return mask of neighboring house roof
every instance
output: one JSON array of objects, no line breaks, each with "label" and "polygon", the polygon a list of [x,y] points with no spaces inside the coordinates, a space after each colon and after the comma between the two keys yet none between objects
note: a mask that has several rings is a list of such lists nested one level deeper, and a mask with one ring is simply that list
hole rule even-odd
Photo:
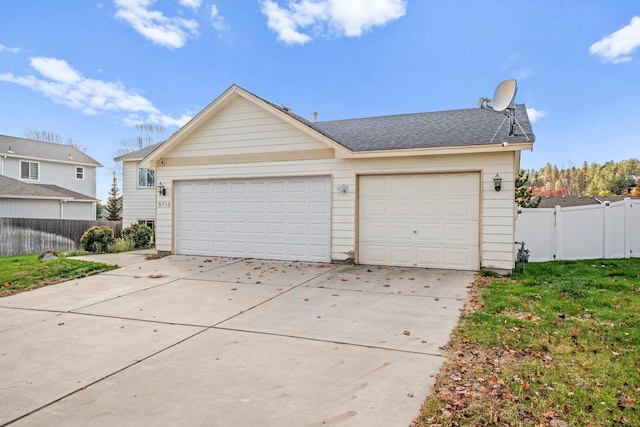
[{"label": "neighboring house roof", "polygon": [[150,154],[164,142],[160,142],[145,147],[141,149],[131,152],[122,155],[115,158],[114,157],[114,161],[127,161],[142,160]]},{"label": "neighboring house roof", "polygon": [[14,198],[45,199],[73,200],[82,201],[95,201],[97,199],[69,190],[60,187],[55,185],[37,184],[26,183],[15,179],[4,176],[0,176],[0,198]]},{"label": "neighboring house roof", "polygon": [[54,162],[88,166],[100,167],[104,166],[74,146],[68,145],[37,141],[29,139],[0,135],[0,155],[17,158],[21,158],[33,160],[56,161]]},{"label": "neighboring house roof", "polygon": [[565,207],[592,205],[604,204],[606,202],[610,202],[610,203],[622,201],[626,198],[634,198],[627,195],[620,196],[616,194],[611,196],[545,196],[541,197],[541,201],[538,208],[555,208],[556,206]]},{"label": "neighboring house roof", "polygon": [[[509,150],[513,151],[532,148],[535,137],[524,105],[516,105],[516,118],[522,129],[516,124],[514,136],[509,136],[509,125],[504,114],[487,109],[475,108],[425,113],[419,113],[319,122],[313,122],[294,113],[288,108],[274,103],[258,96],[236,85],[232,85],[228,89],[146,157],[143,162],[146,166],[151,166],[178,141],[185,137],[201,123],[235,96],[240,96],[268,110],[335,149],[337,157],[364,157],[375,156],[378,151],[388,155],[395,150],[394,155],[421,154],[441,154],[445,148],[452,152],[458,152],[462,149],[470,150],[475,149],[498,151]],[[419,153],[414,150],[424,150]]]}]

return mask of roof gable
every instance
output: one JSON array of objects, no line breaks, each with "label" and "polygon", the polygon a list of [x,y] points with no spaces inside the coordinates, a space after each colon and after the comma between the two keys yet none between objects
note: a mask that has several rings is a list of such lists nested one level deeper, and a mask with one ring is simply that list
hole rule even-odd
[{"label": "roof gable", "polygon": [[77,148],[70,145],[45,142],[22,138],[0,135],[0,154],[10,157],[70,164],[97,167],[103,167],[101,164]]},{"label": "roof gable", "polygon": [[[322,144],[325,148],[336,150],[337,155],[339,151],[344,155],[348,155],[349,151],[343,146],[304,123],[298,118],[288,112],[286,108],[277,106],[235,85],[233,85],[168,139],[158,148],[143,160],[142,167],[154,166],[160,159],[170,154],[180,145],[187,142],[190,138],[201,137],[205,130],[198,134],[207,124],[215,120],[216,116],[222,114],[227,107],[233,108],[233,104],[245,103],[251,104],[255,110],[262,111],[266,116],[257,118],[257,120],[273,117],[305,134],[311,139]],[[253,120],[249,116],[247,120]]]}]

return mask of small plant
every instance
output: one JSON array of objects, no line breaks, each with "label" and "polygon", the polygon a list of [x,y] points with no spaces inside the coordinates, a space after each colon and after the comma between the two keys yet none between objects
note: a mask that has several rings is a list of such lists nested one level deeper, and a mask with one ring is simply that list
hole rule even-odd
[{"label": "small plant", "polygon": [[114,244],[115,240],[113,232],[108,226],[93,226],[82,235],[81,240],[81,245],[83,249],[89,252],[106,252],[110,245]]},{"label": "small plant", "polygon": [[153,232],[151,228],[145,225],[139,224],[131,224],[130,226],[123,229],[122,231],[122,235],[124,239],[132,243],[132,249],[145,249],[150,247]]},{"label": "small plant", "polygon": [[113,244],[109,245],[107,252],[112,253],[117,253],[130,251],[134,249],[132,241],[124,239],[115,239],[115,242]]}]

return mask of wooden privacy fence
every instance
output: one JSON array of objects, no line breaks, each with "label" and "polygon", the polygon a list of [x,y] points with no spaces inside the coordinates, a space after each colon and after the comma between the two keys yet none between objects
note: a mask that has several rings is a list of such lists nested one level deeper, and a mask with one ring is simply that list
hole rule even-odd
[{"label": "wooden privacy fence", "polygon": [[98,225],[105,225],[112,229],[116,237],[120,237],[123,223],[114,221],[71,220],[51,219],[11,218],[0,218],[0,257],[41,252],[48,249],[63,250],[71,250],[80,248],[80,240],[82,236],[90,227]]},{"label": "wooden privacy fence", "polygon": [[527,248],[531,250],[530,261],[566,260],[640,257],[640,199],[627,199],[619,202],[584,206],[542,209],[538,208],[523,209],[516,221],[516,241],[525,241]]}]

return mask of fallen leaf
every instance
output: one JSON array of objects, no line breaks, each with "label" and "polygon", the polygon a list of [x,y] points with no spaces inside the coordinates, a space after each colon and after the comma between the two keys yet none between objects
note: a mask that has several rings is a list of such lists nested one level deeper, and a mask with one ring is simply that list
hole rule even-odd
[{"label": "fallen leaf", "polygon": [[343,282],[347,282],[349,280],[346,278],[341,278],[342,283]]}]

